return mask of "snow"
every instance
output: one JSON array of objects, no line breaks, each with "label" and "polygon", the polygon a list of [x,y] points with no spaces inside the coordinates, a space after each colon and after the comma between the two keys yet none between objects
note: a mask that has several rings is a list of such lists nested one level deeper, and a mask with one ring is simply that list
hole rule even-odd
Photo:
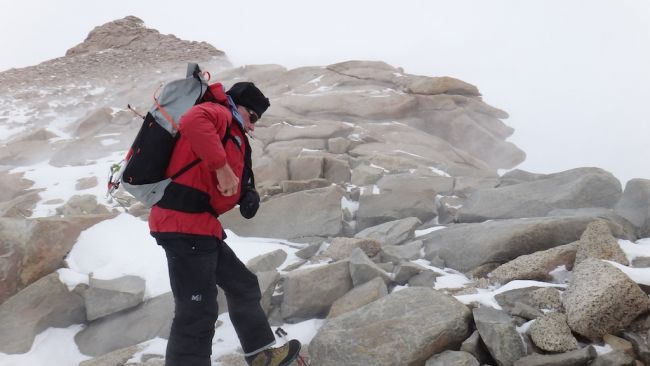
[{"label": "snow", "polygon": [[435,173],[441,176],[448,177],[452,177],[448,173],[435,167],[429,167],[430,170]]},{"label": "snow", "polygon": [[351,200],[344,196],[341,199],[341,205],[342,209],[348,209],[349,212],[353,214],[359,209],[359,203],[360,202]]},{"label": "snow", "polygon": [[419,230],[415,230],[414,234],[415,236],[415,238],[425,235],[438,230],[444,229],[447,227],[445,226],[436,226],[430,228]]},{"label": "snow", "polygon": [[99,184],[95,187],[79,191],[74,188],[79,178],[97,177],[98,181],[103,183],[106,180],[109,168],[113,163],[118,162],[123,158],[125,152],[117,152],[98,160],[94,163],[89,165],[79,166],[56,167],[51,165],[46,161],[25,167],[19,167],[11,170],[10,173],[24,173],[24,178],[28,179],[34,182],[32,189],[44,189],[39,194],[41,199],[34,209],[31,218],[54,216],[56,213],[56,207],[43,203],[55,199],[61,199],[66,203],[73,195],[86,194],[95,195],[99,203],[103,202],[105,197],[106,189],[104,184]]},{"label": "snow", "polygon": [[0,366],[47,366],[51,365],[62,366],[77,366],[80,362],[92,358],[81,354],[74,341],[74,335],[83,329],[83,325],[73,325],[67,328],[50,328],[37,335],[31,349],[27,353],[11,355],[0,353]]},{"label": "snow", "polygon": [[460,301],[465,304],[469,304],[473,302],[477,302],[485,306],[489,306],[499,310],[503,309],[496,301],[494,297],[499,294],[511,290],[530,287],[550,287],[565,288],[566,285],[527,280],[515,280],[517,281],[512,281],[505,285],[497,289],[478,289],[479,293],[475,294],[461,295],[454,296]]},{"label": "snow", "polygon": [[650,257],[650,238],[644,238],[646,239],[641,239],[634,243],[630,241],[621,239],[617,240],[619,245],[626,255],[627,259],[631,262],[635,259],[641,257]]},{"label": "snow", "polygon": [[[167,264],[164,252],[150,235],[147,223],[128,214],[122,214],[112,219],[104,221],[82,232],[66,259],[69,269],[59,272],[62,281],[72,288],[80,283],[87,283],[90,274],[96,279],[109,280],[128,275],[134,275],[143,278],[146,284],[145,297],[150,298],[171,291],[167,269]],[[295,255],[296,245],[284,240],[260,238],[241,238],[231,231],[227,231],[227,243],[244,263],[258,255],[281,249],[289,254],[280,269],[299,260]]]}]

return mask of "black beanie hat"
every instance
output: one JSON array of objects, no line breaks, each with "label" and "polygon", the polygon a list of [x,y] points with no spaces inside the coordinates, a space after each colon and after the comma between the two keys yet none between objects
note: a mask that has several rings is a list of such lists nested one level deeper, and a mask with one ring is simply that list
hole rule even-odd
[{"label": "black beanie hat", "polygon": [[251,82],[238,82],[233,85],[226,93],[232,98],[235,104],[252,109],[260,118],[270,105],[269,101],[259,89]]}]

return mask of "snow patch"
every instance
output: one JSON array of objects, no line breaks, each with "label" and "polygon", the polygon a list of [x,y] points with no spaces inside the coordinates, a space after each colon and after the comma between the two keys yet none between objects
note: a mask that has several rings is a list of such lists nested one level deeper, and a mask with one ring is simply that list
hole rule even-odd
[{"label": "snow patch", "polygon": [[31,348],[27,353],[21,354],[8,354],[0,353],[0,366],[47,366],[51,365],[64,366],[77,366],[80,362],[93,358],[82,354],[74,341],[74,336],[83,329],[84,325],[73,325],[66,328],[49,328],[36,336]]}]

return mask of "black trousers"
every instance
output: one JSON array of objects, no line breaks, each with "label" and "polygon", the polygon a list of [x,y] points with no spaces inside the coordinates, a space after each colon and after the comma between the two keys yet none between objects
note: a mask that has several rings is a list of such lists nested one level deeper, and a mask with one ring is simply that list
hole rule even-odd
[{"label": "black trousers", "polygon": [[171,286],[175,301],[175,313],[166,352],[166,366],[209,366],[216,320],[218,315],[217,298],[217,284],[223,289],[227,300],[230,318],[246,355],[254,353],[273,344],[275,339],[265,314],[260,305],[261,293],[256,275],[248,270],[226,243],[216,238],[204,237],[179,236],[172,238],[156,238],[157,242],[165,249]]}]

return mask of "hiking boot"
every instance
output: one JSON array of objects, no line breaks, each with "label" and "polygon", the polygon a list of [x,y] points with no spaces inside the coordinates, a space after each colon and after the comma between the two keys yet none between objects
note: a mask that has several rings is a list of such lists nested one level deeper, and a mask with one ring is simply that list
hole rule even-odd
[{"label": "hiking boot", "polygon": [[294,339],[279,347],[266,349],[252,356],[246,357],[247,363],[251,366],[288,366],[298,357],[301,347],[301,343],[297,340]]}]

